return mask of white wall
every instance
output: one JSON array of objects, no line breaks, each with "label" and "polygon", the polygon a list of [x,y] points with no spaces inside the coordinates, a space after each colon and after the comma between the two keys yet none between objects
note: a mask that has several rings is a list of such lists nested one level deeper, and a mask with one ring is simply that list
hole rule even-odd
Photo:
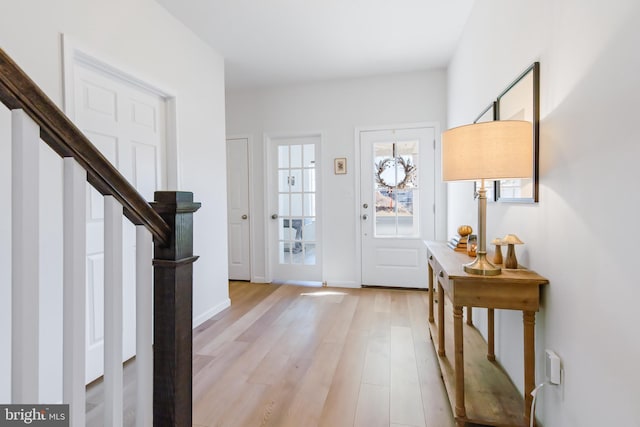
[{"label": "white wall", "polygon": [[[600,426],[640,426],[638,387],[640,380],[640,340],[637,329],[637,302],[640,298],[636,268],[638,256],[634,225],[640,208],[637,186],[640,132],[637,128],[640,64],[640,27],[640,4],[635,0],[619,0],[615,2],[588,2],[573,0],[547,0],[536,2],[516,2],[509,0],[481,0],[476,3],[448,72],[448,107],[449,127],[469,123],[506,85],[535,60],[541,61],[540,201],[537,205],[490,204],[488,210],[488,239],[514,231],[526,244],[519,251],[519,260],[552,281],[543,294],[543,308],[537,317],[537,383],[544,379],[543,349],[554,349],[562,359],[565,371],[564,386],[544,388],[538,415],[545,427]],[[497,356],[522,390],[521,314],[502,311],[497,326]],[[475,223],[475,205],[468,185],[449,184],[448,229],[451,234],[460,223]]]},{"label": "white wall", "polygon": [[[359,263],[356,258],[358,239],[357,232],[358,217],[355,211],[356,183],[355,128],[363,126],[390,125],[425,121],[445,124],[446,80],[444,70],[438,70],[364,78],[322,82],[311,84],[248,90],[231,91],[227,93],[227,135],[252,135],[251,155],[253,159],[252,182],[254,193],[251,209],[254,217],[252,239],[255,256],[253,280],[265,279],[264,247],[265,243],[264,219],[266,215],[263,188],[265,177],[263,143],[263,134],[306,132],[322,132],[322,161],[324,221],[324,255],[323,276],[330,286],[359,286]],[[333,175],[333,161],[334,157],[347,157],[348,175]],[[444,237],[444,215],[438,232]]]},{"label": "white wall", "polygon": [[[226,198],[221,190],[226,184],[225,157],[224,88],[224,60],[152,0],[118,0],[107,2],[95,0],[25,0],[4,5],[0,17],[0,45],[58,105],[62,105],[61,45],[60,34],[65,34],[132,74],[168,89],[176,95],[179,154],[181,174],[180,190],[194,191],[194,200],[202,202],[202,208],[195,215],[194,252],[201,257],[194,266],[194,319],[200,323],[229,304],[227,280],[226,219]],[[43,143],[40,173],[43,190],[41,214],[42,305],[41,322],[41,374],[43,385],[41,400],[48,403],[61,400],[61,305],[62,301],[61,228],[61,163]],[[0,246],[0,336],[10,337],[10,213],[8,206],[0,211],[0,230],[3,236]],[[0,110],[0,172],[0,193],[6,201],[10,196],[10,147],[8,113],[3,106]],[[10,402],[10,345],[0,345],[0,402]]]}]

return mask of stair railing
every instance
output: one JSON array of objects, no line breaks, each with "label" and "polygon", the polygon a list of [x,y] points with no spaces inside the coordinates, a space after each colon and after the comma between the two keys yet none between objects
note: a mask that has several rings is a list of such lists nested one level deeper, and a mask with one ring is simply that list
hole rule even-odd
[{"label": "stair railing", "polygon": [[63,160],[63,403],[69,404],[71,426],[85,426],[86,230],[86,181],[104,195],[104,263],[105,267],[104,322],[104,425],[121,426],[123,421],[122,310],[122,214],[136,225],[136,370],[137,379],[136,426],[192,426],[192,266],[197,257],[193,255],[193,214],[200,206],[189,192],[155,192],[155,202],[148,203],[136,190],[8,55],[0,48],[0,101],[11,111],[12,193],[12,278],[11,403],[20,404],[52,403],[39,401],[38,349],[39,325],[38,312],[39,294],[39,152],[40,139],[50,146]]}]

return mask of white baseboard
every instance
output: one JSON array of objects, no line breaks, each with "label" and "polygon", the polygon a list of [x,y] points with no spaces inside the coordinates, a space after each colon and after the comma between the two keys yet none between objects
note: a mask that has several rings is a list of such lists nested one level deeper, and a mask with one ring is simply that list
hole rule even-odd
[{"label": "white baseboard", "polygon": [[206,311],[197,317],[193,319],[193,328],[195,328],[203,323],[223,310],[231,306],[231,301],[228,297],[227,299],[215,306]]},{"label": "white baseboard", "polygon": [[360,284],[354,281],[327,281],[327,286],[331,287],[346,288],[360,288],[361,286]]},{"label": "white baseboard", "polygon": [[267,278],[263,276],[253,276],[251,280],[252,283],[271,283],[265,279]]}]

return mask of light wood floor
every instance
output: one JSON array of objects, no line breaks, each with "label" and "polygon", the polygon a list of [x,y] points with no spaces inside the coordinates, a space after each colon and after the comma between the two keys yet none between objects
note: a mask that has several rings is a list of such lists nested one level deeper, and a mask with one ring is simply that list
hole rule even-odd
[{"label": "light wood floor", "polygon": [[[423,291],[323,288],[288,285],[273,285],[230,282],[231,306],[194,330],[193,393],[193,427],[238,427],[271,426],[275,427],[406,426],[448,427],[454,424],[427,326],[427,293]],[[133,426],[135,422],[135,361],[127,364],[124,374],[125,393],[124,426]],[[102,426],[102,385],[99,381],[87,390],[87,426]]]},{"label": "light wood floor", "polygon": [[230,282],[232,306],[194,331],[193,426],[366,426],[415,426],[446,427],[454,424],[429,335],[427,323],[427,293],[422,291],[322,288],[287,285],[271,285]]}]

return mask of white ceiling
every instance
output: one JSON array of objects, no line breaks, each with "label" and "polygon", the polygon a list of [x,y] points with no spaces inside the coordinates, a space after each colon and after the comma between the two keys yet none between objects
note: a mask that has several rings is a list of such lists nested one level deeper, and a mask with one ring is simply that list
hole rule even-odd
[{"label": "white ceiling", "polygon": [[230,88],[253,87],[372,75],[446,67],[475,0],[156,0],[225,57],[226,86]]}]

